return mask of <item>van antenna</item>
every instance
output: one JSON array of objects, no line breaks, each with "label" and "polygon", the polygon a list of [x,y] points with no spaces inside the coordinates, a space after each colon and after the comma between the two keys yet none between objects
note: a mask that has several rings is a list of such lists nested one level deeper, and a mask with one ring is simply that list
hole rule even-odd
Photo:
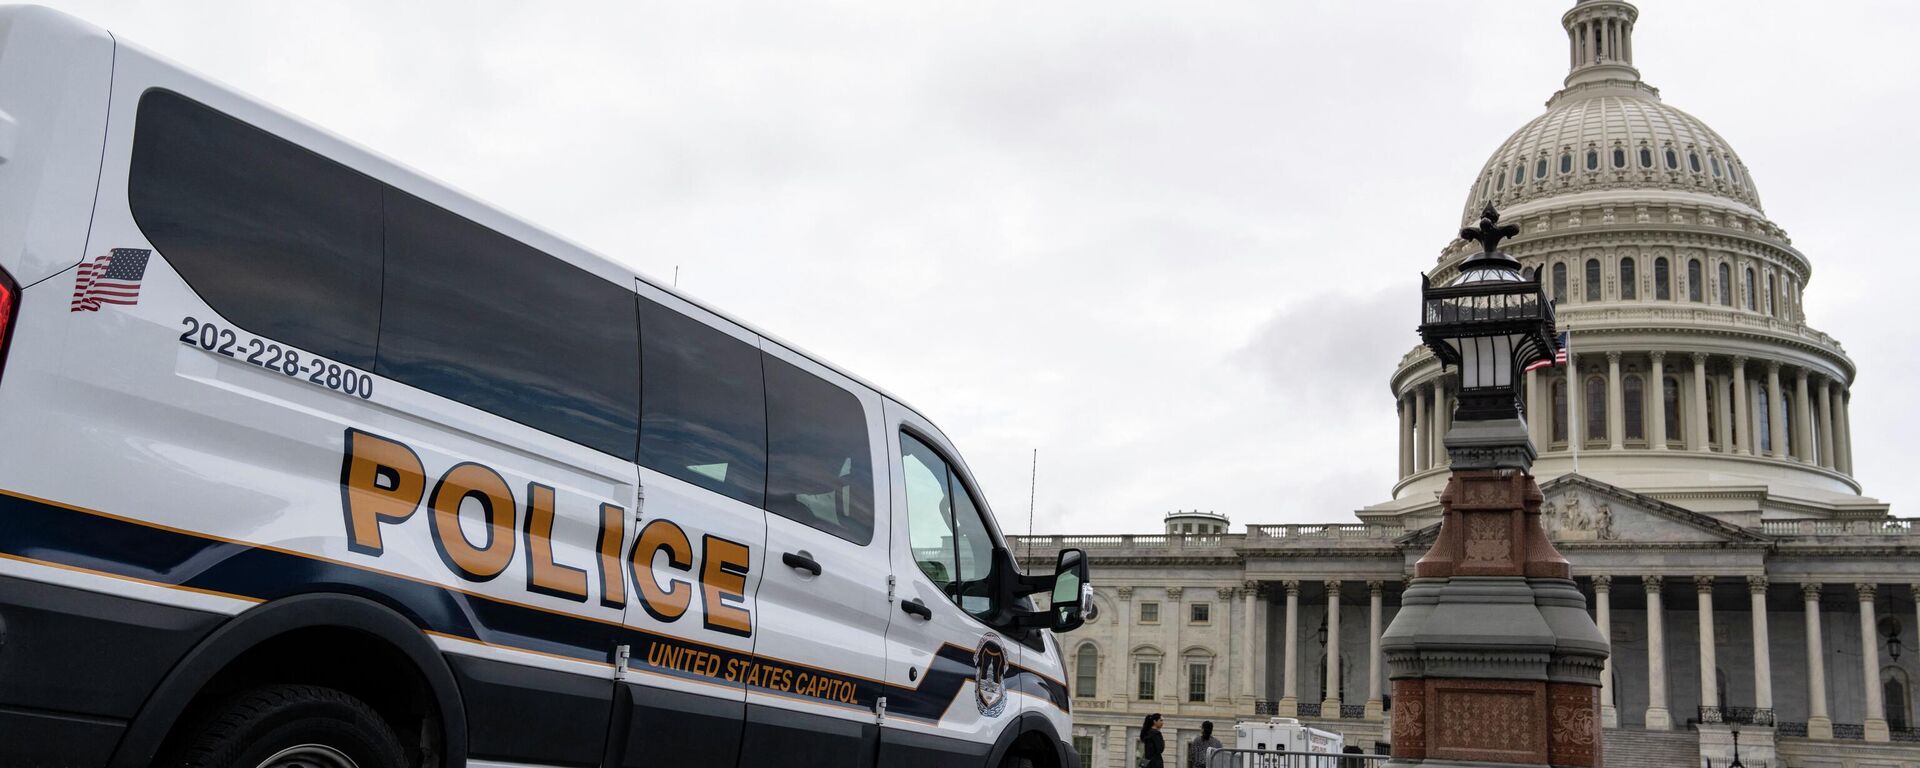
[{"label": "van antenna", "polygon": [[679,265],[675,265],[672,284],[673,284],[673,287],[677,288],[678,276],[680,270]]},{"label": "van antenna", "polygon": [[1037,484],[1037,448],[1034,447],[1030,469],[1029,529],[1027,538],[1026,557],[1031,560],[1032,552],[1032,540],[1034,532],[1034,503]]}]

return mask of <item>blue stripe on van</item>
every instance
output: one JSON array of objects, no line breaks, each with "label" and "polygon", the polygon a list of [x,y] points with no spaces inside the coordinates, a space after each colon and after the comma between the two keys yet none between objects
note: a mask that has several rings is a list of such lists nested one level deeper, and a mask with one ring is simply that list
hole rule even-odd
[{"label": "blue stripe on van", "polygon": [[[146,581],[264,601],[305,593],[336,592],[367,597],[400,612],[424,630],[501,646],[606,664],[615,645],[631,646],[631,669],[730,687],[740,684],[764,693],[870,711],[880,695],[888,697],[888,714],[937,723],[975,673],[973,650],[944,644],[917,687],[910,688],[648,632],[607,622],[548,611],[299,553],[213,538],[0,491],[0,519],[5,521],[0,553]],[[1065,685],[1029,669],[1009,666],[1007,688],[1044,699],[1064,711],[1069,708]]]}]

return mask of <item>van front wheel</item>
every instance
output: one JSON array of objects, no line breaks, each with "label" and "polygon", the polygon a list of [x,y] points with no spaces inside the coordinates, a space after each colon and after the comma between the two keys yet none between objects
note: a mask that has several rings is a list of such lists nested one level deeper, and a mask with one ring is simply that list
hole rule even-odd
[{"label": "van front wheel", "polygon": [[213,707],[184,741],[177,765],[193,768],[405,768],[405,754],[391,727],[369,706],[348,694],[328,688],[302,685],[273,685],[245,691]]}]

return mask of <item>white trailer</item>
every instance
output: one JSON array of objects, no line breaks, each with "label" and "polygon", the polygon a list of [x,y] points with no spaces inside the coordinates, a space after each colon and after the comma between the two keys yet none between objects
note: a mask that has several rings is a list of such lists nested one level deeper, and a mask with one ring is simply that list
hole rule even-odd
[{"label": "white trailer", "polygon": [[1246,721],[1235,724],[1236,749],[1282,751],[1290,753],[1339,754],[1344,746],[1344,738],[1339,734],[1303,725],[1297,719],[1276,717],[1261,721]]}]

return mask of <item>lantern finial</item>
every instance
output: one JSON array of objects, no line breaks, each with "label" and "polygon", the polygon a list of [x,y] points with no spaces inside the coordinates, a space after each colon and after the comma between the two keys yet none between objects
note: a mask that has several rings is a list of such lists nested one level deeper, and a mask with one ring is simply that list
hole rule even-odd
[{"label": "lantern finial", "polygon": [[1500,215],[1492,204],[1488,203],[1482,211],[1482,217],[1478,226],[1463,228],[1460,232],[1460,237],[1465,240],[1479,242],[1483,247],[1483,253],[1494,253],[1500,240],[1517,236],[1520,232],[1520,227],[1511,224],[1498,225]]}]

